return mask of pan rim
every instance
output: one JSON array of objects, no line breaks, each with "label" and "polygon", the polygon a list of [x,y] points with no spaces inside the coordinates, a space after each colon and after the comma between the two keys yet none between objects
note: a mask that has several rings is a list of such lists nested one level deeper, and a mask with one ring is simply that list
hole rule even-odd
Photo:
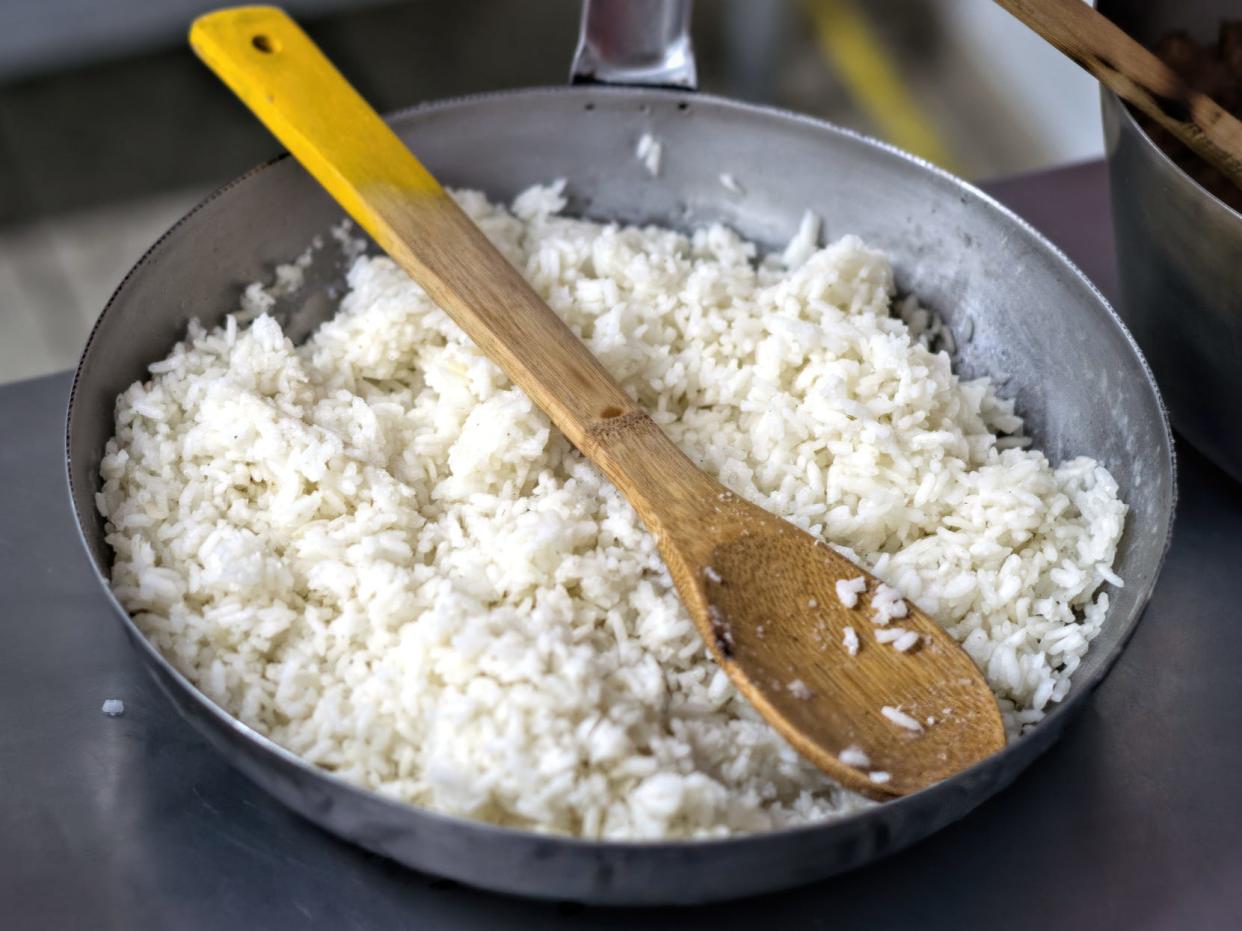
[{"label": "pan rim", "polygon": [[[1138,361],[1158,411],[1166,448],[1170,488],[1165,508],[1168,520],[1158,556],[1125,621],[1126,628],[1089,677],[1074,681],[1072,691],[1027,735],[1008,743],[1002,750],[948,779],[913,794],[824,821],[722,837],[660,840],[598,840],[500,825],[436,811],[386,796],[315,766],[238,719],[210,699],[171,664],[139,628],[113,594],[109,578],[88,543],[84,516],[77,506],[71,445],[79,383],[97,334],[132,279],[155,259],[167,241],[205,206],[289,159],[288,153],[280,153],[212,191],[159,237],[124,276],[94,323],[74,371],[66,412],[65,461],[70,507],[81,544],[114,612],[119,616],[130,637],[160,672],[177,684],[198,707],[226,729],[316,781],[324,780],[334,789],[385,807],[403,818],[427,819],[493,843],[536,843],[598,854],[653,854],[692,850],[727,851],[778,843],[809,834],[852,833],[882,812],[895,814],[923,805],[931,795],[979,778],[1018,755],[1035,734],[1052,733],[1050,743],[1112,670],[1137,628],[1165,563],[1172,536],[1177,504],[1177,460],[1167,409],[1148,363],[1125,324],[1098,288],[1060,249],[1019,215],[979,188],[925,160],[885,142],[817,118],[776,107],[754,104],[698,92],[592,85],[521,88],[434,100],[385,115],[394,124],[441,110],[496,100],[576,96],[586,102],[592,97],[686,101],[690,108],[702,105],[791,123],[886,153],[937,177],[1001,216],[1068,270],[1094,299],[1095,312],[1104,311]],[[998,786],[979,798],[974,807],[998,790]],[[1024,770],[1034,757],[1019,766]]]}]

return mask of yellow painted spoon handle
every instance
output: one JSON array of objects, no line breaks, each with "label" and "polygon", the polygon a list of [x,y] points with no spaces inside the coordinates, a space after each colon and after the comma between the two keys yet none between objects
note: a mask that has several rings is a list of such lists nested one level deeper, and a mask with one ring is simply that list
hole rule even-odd
[{"label": "yellow painted spoon handle", "polygon": [[554,314],[385,123],[287,14],[275,7],[236,7],[213,12],[194,21],[189,35],[193,49],[383,249],[409,273],[495,363],[545,411],[576,446],[592,445],[591,427],[637,411],[636,406],[568,327]]}]

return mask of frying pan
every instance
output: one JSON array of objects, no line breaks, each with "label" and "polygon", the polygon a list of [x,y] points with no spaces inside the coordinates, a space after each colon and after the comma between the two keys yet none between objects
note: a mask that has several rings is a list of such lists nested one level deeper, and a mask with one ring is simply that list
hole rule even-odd
[{"label": "frying pan", "polygon": [[[192,317],[212,327],[237,306],[241,289],[299,254],[340,219],[339,210],[298,165],[285,156],[257,168],[209,197],[161,238],[126,277],[97,321],[77,368],[67,417],[67,467],[72,503],[84,545],[113,610],[151,673],[184,717],[241,771],[289,807],[335,834],[415,868],[490,889],[525,895],[614,904],[696,903],[754,894],[816,880],[890,854],[946,826],[1004,787],[1053,742],[1117,659],[1148,600],[1169,541],[1175,492],[1173,451],[1165,413],[1150,372],[1129,334],[1092,284],[1033,229],[978,190],[896,149],[814,119],[694,93],[685,2],[592,2],[585,10],[577,78],[679,84],[682,88],[584,85],[471,97],[417,107],[390,118],[396,131],[440,180],[506,201],[533,183],[566,177],[573,214],[686,228],[718,220],[771,248],[791,237],[805,208],[822,216],[829,237],[855,232],[893,257],[899,289],[915,292],[958,333],[957,370],[968,376],[990,374],[1015,401],[1037,443],[1054,463],[1079,454],[1098,458],[1112,471],[1131,510],[1115,566],[1126,586],[1113,593],[1105,627],[1078,671],[1070,695],[1033,731],[974,768],[916,794],[842,819],[810,826],[720,840],[634,843],[596,842],[503,828],[429,812],[356,787],[310,765],[231,717],[172,667],[142,635],[107,586],[111,555],[94,501],[102,452],[113,430],[114,398],[181,339]],[[329,314],[343,281],[344,261],[331,247],[316,251],[303,288],[276,307],[296,340]],[[664,154],[656,177],[633,154],[644,132],[660,140]],[[741,195],[722,186],[719,175],[731,174],[745,190]]]}]

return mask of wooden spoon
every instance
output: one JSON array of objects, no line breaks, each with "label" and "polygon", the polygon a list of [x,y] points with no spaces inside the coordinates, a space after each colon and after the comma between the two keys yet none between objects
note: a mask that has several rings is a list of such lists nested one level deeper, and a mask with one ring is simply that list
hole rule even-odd
[{"label": "wooden spoon", "polygon": [[[996,700],[976,666],[938,624],[916,609],[895,623],[919,635],[921,644],[906,654],[877,641],[866,594],[851,611],[837,597],[836,582],[865,576],[860,568],[800,530],[731,493],[693,464],[631,399],[289,17],[274,7],[224,9],[196,20],[189,35],[194,49],[392,258],[407,271],[505,373],[626,496],[655,536],[681,598],[719,663],[754,706],[806,757],[848,787],[882,798],[913,792],[975,763],[1004,746],[1005,736]],[[861,641],[857,657],[842,646],[848,626]],[[849,747],[867,755],[847,754],[848,766],[838,756]],[[870,593],[878,583],[866,576]]]},{"label": "wooden spoon", "polygon": [[1097,78],[1114,93],[1140,109],[1242,188],[1242,123],[1205,94],[1189,87],[1169,66],[1082,0],[995,0],[998,4]]}]

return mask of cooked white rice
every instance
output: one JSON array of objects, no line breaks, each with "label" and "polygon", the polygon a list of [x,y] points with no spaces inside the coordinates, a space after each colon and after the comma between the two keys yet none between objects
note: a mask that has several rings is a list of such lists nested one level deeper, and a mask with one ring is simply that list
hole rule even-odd
[{"label": "cooked white rice", "polygon": [[871,600],[872,620],[875,625],[887,625],[893,618],[903,618],[907,616],[908,610],[907,606],[899,591],[886,583],[882,583],[877,586],[877,590]]},{"label": "cooked white rice", "polygon": [[849,580],[839,580],[834,584],[837,596],[843,606],[851,609],[857,606],[859,599],[859,595],[867,589],[867,580],[863,575]]},{"label": "cooked white rice", "polygon": [[915,647],[920,641],[920,635],[914,631],[903,631],[901,635],[893,643],[893,648],[899,652],[907,652]]},{"label": "cooked white rice", "polygon": [[[590,838],[710,837],[825,819],[870,804],[833,784],[791,750],[738,695],[704,650],[636,513],[388,258],[358,257],[339,314],[296,348],[268,315],[206,331],[200,327],[119,398],[98,501],[115,554],[113,588],[154,643],[216,702],[294,752],[358,784],[442,812]],[[756,264],[756,248],[720,225],[687,236],[657,228],[620,228],[564,218],[559,186],[530,189],[507,211],[470,192],[459,196],[466,209],[684,451],[735,491],[837,545],[944,624],[982,668],[1000,700],[1011,737],[1064,694],[1108,607],[1099,586],[1108,578],[1125,511],[1108,471],[1086,458],[1053,466],[996,434],[1017,434],[1021,422],[985,381],[958,381],[946,355],[928,350],[928,315],[906,302],[907,323],[892,314],[894,283],[887,258],[850,236],[819,249],[810,218],[785,256]]]},{"label": "cooked white rice", "polygon": [[880,709],[882,715],[897,726],[910,731],[919,732],[923,730],[923,726],[913,717],[898,708],[890,706],[884,706]]},{"label": "cooked white rice", "polygon": [[636,146],[635,155],[642,164],[649,175],[656,178],[659,174],[662,154],[662,143],[649,133],[644,133],[640,138]]},{"label": "cooked white rice", "polygon": [[910,632],[904,628],[896,627],[884,627],[874,632],[874,638],[878,643],[887,644],[893,643]]},{"label": "cooked white rice", "polygon": [[839,752],[838,757],[839,761],[848,766],[859,768],[865,768],[870,766],[870,759],[867,753],[856,745],[850,745]]}]

